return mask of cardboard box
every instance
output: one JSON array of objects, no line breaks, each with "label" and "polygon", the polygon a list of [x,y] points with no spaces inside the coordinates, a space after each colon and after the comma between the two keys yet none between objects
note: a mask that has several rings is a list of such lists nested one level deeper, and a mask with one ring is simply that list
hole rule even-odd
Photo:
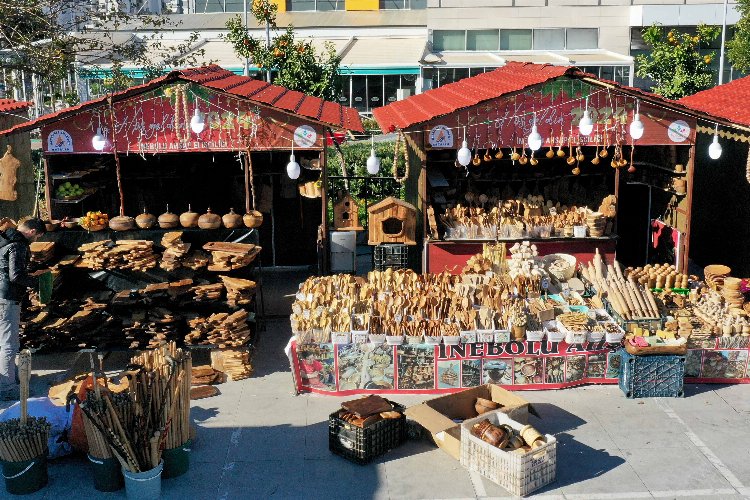
[{"label": "cardboard box", "polygon": [[474,407],[477,398],[490,399],[502,405],[501,411],[516,421],[524,424],[528,423],[528,413],[539,416],[531,404],[522,398],[494,384],[488,384],[432,399],[406,409],[406,415],[424,427],[431,433],[436,445],[457,460],[460,460],[461,450],[461,425],[453,419],[462,421],[478,416]]}]

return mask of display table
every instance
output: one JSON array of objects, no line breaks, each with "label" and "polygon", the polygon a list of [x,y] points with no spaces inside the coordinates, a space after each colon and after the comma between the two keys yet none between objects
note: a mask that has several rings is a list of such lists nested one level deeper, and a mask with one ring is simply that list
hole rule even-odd
[{"label": "display table", "polygon": [[[454,274],[459,274],[471,256],[482,253],[484,243],[494,242],[494,240],[462,240],[448,241],[433,240],[425,242],[425,272],[434,273],[440,273],[446,270]],[[550,238],[538,240],[530,240],[537,248],[540,256],[558,253],[565,253],[573,255],[580,261],[588,262],[592,260],[597,248],[607,262],[614,262],[617,239],[616,237],[606,238]],[[525,238],[517,240],[501,240],[509,247],[517,242],[529,240]]]},{"label": "display table", "polygon": [[[617,346],[598,343],[574,344],[539,342],[512,342],[497,344],[470,344],[454,346],[421,344],[394,346],[369,344],[310,344],[298,345],[293,338],[287,345],[296,391],[335,395],[370,394],[425,394],[448,393],[487,383],[497,383],[509,389],[528,390],[565,388],[589,383],[602,384],[617,384],[620,359]],[[748,368],[750,337],[721,338],[688,345],[684,381],[691,383],[750,383]]]}]

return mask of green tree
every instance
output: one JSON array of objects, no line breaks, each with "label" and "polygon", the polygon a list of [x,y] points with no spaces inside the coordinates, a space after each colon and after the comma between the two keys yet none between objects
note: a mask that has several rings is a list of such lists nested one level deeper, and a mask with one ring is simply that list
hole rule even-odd
[{"label": "green tree", "polygon": [[737,69],[743,72],[750,72],[750,0],[736,0],[735,8],[740,14],[740,19],[734,26],[734,33],[732,39],[727,42],[727,56],[732,65]]},{"label": "green tree", "polygon": [[[97,8],[96,2],[72,2],[68,0],[0,0],[0,63],[9,75],[24,73],[35,75],[40,89],[50,94],[50,98],[60,97],[71,103],[77,101],[75,90],[64,85],[82,67],[88,67],[90,77],[94,61],[106,68],[110,83],[107,90],[118,90],[131,83],[123,70],[125,64],[143,68],[147,77],[159,74],[164,70],[176,66],[197,64],[204,54],[202,50],[192,50],[199,36],[195,32],[182,43],[164,43],[162,32],[176,27],[165,15],[130,15],[119,10],[102,10]],[[19,85],[23,84],[17,79],[10,84]]]},{"label": "green tree", "polygon": [[252,13],[258,23],[273,30],[274,34],[268,42],[251,36],[239,15],[228,20],[226,24],[228,33],[224,38],[230,42],[239,57],[250,59],[255,66],[272,74],[273,83],[311,95],[330,100],[336,100],[340,94],[341,84],[338,72],[341,60],[332,44],[326,44],[325,52],[318,55],[310,42],[295,39],[295,29],[291,24],[282,32],[278,31],[276,24],[276,5],[268,0],[254,0],[252,8]]},{"label": "green tree", "polygon": [[644,41],[651,49],[650,54],[636,56],[637,67],[636,74],[642,78],[649,78],[655,82],[652,91],[666,98],[677,99],[714,86],[714,76],[709,66],[715,54],[701,55],[698,50],[701,43],[715,40],[720,34],[720,28],[715,26],[698,25],[696,36],[674,30],[666,31],[662,26],[655,24],[646,28],[642,32]]}]

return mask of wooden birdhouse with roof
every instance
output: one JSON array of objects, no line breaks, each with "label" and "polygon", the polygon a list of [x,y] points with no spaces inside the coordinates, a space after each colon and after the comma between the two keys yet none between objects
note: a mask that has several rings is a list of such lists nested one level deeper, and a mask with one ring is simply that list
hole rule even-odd
[{"label": "wooden birdhouse with roof", "polygon": [[382,243],[416,245],[415,239],[417,212],[414,206],[404,201],[392,197],[388,197],[382,201],[368,208],[368,219],[369,231],[368,244],[377,245]]},{"label": "wooden birdhouse with roof", "polygon": [[334,221],[334,227],[336,231],[363,231],[364,229],[361,225],[359,219],[359,214],[360,202],[348,193],[343,193],[335,204],[333,209]]}]

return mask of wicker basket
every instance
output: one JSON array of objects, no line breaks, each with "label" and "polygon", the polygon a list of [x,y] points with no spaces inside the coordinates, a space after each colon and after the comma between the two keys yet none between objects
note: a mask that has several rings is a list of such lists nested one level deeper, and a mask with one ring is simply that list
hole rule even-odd
[{"label": "wicker basket", "polygon": [[[577,260],[573,255],[558,253],[548,255],[542,258],[545,269],[556,278],[561,281],[567,281],[575,275]],[[549,266],[553,262],[560,259],[565,260],[570,265],[562,270],[550,270]]]}]

